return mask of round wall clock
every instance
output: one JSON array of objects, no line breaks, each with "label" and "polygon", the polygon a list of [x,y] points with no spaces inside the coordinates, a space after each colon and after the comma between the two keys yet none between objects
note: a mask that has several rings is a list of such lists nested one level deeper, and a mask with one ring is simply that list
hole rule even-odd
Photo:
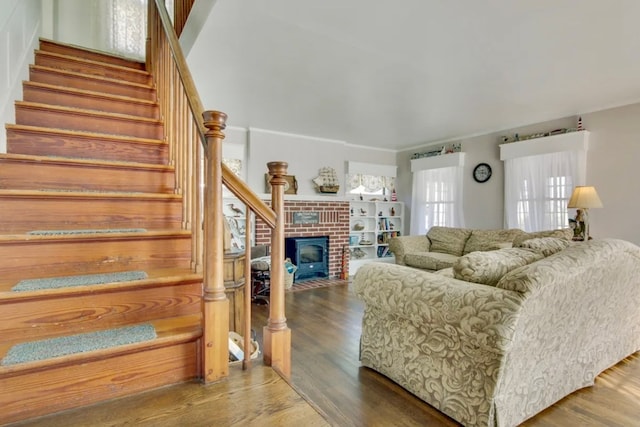
[{"label": "round wall clock", "polygon": [[487,182],[491,178],[492,170],[489,164],[485,163],[480,163],[474,168],[473,173],[473,177],[476,182],[481,183]]}]

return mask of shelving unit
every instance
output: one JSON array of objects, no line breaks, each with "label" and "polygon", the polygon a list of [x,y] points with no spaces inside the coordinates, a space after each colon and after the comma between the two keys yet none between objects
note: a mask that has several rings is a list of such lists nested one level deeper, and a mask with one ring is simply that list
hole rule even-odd
[{"label": "shelving unit", "polygon": [[349,274],[354,275],[358,268],[368,262],[395,262],[395,258],[389,251],[388,243],[390,239],[403,233],[404,203],[400,202],[368,201],[350,201],[350,238],[349,245],[350,255]]}]

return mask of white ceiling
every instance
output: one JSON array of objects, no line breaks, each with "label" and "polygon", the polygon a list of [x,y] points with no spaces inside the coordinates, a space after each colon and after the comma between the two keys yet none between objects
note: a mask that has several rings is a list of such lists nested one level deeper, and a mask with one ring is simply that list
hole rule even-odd
[{"label": "white ceiling", "polygon": [[394,149],[400,149],[486,133],[640,101],[640,0],[337,0],[218,0],[187,57],[205,107],[227,112],[229,126],[258,128],[340,140],[351,144]]}]

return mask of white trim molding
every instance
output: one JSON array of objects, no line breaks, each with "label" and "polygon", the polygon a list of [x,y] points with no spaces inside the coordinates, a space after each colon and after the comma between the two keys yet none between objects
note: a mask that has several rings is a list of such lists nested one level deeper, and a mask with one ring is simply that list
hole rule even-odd
[{"label": "white trim molding", "polygon": [[538,138],[528,140],[509,143],[500,145],[500,160],[507,160],[515,158],[531,156],[567,151],[587,151],[590,131],[579,131]]},{"label": "white trim molding", "polygon": [[464,166],[465,152],[456,152],[458,153],[453,153],[436,156],[419,158],[419,159],[411,159],[411,171],[416,172],[424,170],[444,168],[447,167],[459,167]]}]

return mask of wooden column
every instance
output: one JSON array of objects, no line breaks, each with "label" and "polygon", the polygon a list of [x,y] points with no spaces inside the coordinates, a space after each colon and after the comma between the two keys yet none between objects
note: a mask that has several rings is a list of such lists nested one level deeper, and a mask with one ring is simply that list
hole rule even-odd
[{"label": "wooden column", "polygon": [[[204,242],[204,280],[203,321],[202,376],[205,383],[213,382],[227,376],[229,371],[228,346],[229,324],[229,302],[225,295],[224,276],[224,252],[223,239],[224,235],[222,197],[222,141],[225,136],[223,132],[226,125],[226,114],[216,111],[203,112],[204,124],[207,129],[206,136],[205,158],[206,163],[205,171]],[[194,228],[200,225],[194,224]]]},{"label": "wooden column", "polygon": [[284,211],[284,188],[286,181],[284,177],[287,173],[287,162],[271,162],[266,165],[272,178],[270,182],[272,191],[272,208],[276,216],[276,226],[272,229],[271,240],[270,300],[270,314],[267,325],[263,329],[264,349],[264,360],[266,364],[271,366],[287,378],[291,376],[291,332],[286,323],[284,297]]}]

